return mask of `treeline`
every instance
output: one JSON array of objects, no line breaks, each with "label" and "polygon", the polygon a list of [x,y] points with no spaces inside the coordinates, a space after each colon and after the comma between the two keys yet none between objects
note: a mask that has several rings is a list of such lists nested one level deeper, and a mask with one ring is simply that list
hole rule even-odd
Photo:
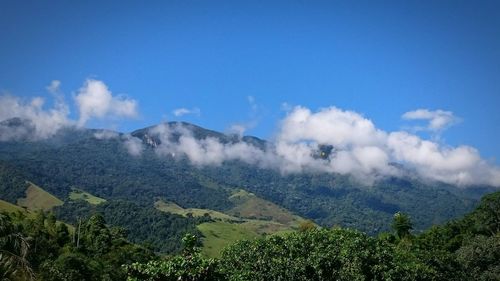
[{"label": "treeline", "polygon": [[359,231],[339,228],[317,228],[312,224],[304,224],[300,231],[280,236],[276,235],[250,241],[240,241],[226,248],[219,259],[208,259],[201,255],[197,235],[187,234],[182,240],[184,247],[180,254],[167,257],[159,257],[147,248],[130,243],[126,238],[126,230],[118,227],[108,227],[102,214],[94,214],[89,219],[76,222],[74,231],[70,231],[66,225],[57,221],[54,215],[41,212],[28,216],[21,213],[10,214],[0,213],[0,277],[4,280],[104,280],[197,281],[220,280],[224,281],[265,280],[475,280],[500,280],[500,191],[484,197],[476,210],[463,218],[440,226],[435,226],[419,235],[411,235],[412,221],[407,215],[397,212],[392,221],[393,232],[373,237]]},{"label": "treeline", "polygon": [[0,160],[0,199],[7,201],[11,203],[16,204],[17,200],[24,197],[27,186],[28,188],[28,183],[26,182],[26,178],[19,170],[7,163]]},{"label": "treeline", "polygon": [[201,256],[191,236],[185,237],[185,248],[183,254],[164,260],[145,263],[135,263],[127,267],[129,281],[146,280],[156,281],[169,280],[249,280],[425,280],[500,280],[500,191],[484,197],[476,210],[462,219],[448,223],[442,226],[435,226],[417,237],[411,234],[412,223],[408,216],[398,213],[394,216],[392,226],[395,233],[384,233],[374,238],[358,231],[338,228],[330,229],[305,228],[301,231],[282,236],[273,236],[252,241],[241,241],[224,250],[221,259],[206,259]]},{"label": "treeline", "polygon": [[217,167],[206,167],[196,170],[221,185],[237,186],[242,188],[291,211],[305,218],[311,219],[321,226],[329,226],[340,225],[350,228],[358,229],[371,235],[390,230],[390,223],[391,217],[395,212],[400,211],[411,214],[416,230],[422,231],[435,224],[443,223],[452,218],[460,217],[472,210],[477,203],[469,194],[459,192],[457,188],[440,183],[423,183],[411,177],[397,178],[385,178],[374,182],[373,186],[368,187],[364,186],[348,175],[317,173],[307,173],[283,175],[271,169],[260,169],[255,166],[235,161]]},{"label": "treeline", "polygon": [[155,258],[154,253],[148,249],[131,243],[126,240],[125,232],[122,228],[106,226],[105,220],[101,215],[97,214],[79,223],[74,231],[69,231],[68,226],[56,221],[55,215],[42,212],[27,216],[21,212],[10,214],[0,213],[0,280],[47,280],[51,281],[72,280],[126,280],[126,273],[122,266],[134,262],[144,262]]},{"label": "treeline", "polygon": [[175,214],[161,212],[150,205],[138,204],[127,201],[119,200],[110,201],[96,205],[92,205],[82,200],[76,201],[67,201],[61,206],[55,208],[54,211],[57,218],[73,225],[77,225],[79,219],[85,219],[96,213],[102,214],[107,223],[114,226],[118,226],[122,228],[126,231],[128,239],[135,243],[145,245],[157,252],[166,253],[178,253],[181,249],[181,239],[185,233],[191,233],[198,236],[202,236],[196,227],[198,224],[209,221],[210,217],[185,217]]}]

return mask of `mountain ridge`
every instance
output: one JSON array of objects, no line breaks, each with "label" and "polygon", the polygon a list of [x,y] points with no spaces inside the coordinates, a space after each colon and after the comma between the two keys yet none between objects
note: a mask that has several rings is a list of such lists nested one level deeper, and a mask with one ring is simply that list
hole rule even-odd
[{"label": "mountain ridge", "polygon": [[[75,186],[84,191],[107,200],[124,200],[151,207],[160,198],[173,202],[185,208],[209,209],[223,212],[234,208],[234,203],[228,199],[234,190],[243,189],[290,211],[295,214],[327,227],[338,225],[359,229],[370,234],[375,234],[388,229],[393,214],[398,211],[409,213],[415,221],[415,230],[420,231],[434,224],[443,222],[466,213],[476,205],[478,196],[493,190],[486,187],[471,189],[458,189],[448,184],[422,181],[415,177],[389,177],[376,181],[371,185],[360,184],[354,177],[347,175],[320,173],[285,174],[273,169],[268,169],[236,160],[225,161],[217,165],[194,165],[186,156],[159,155],[153,145],[148,145],[145,136],[159,124],[126,133],[97,129],[70,128],[61,130],[52,138],[35,141],[13,141],[0,143],[0,161],[22,172],[25,177],[60,198],[67,198]],[[227,135],[184,122],[167,122],[168,129],[180,126],[194,130],[191,134],[197,140],[212,138],[221,138],[223,144],[237,143],[246,140],[249,145],[253,140],[264,147],[268,146],[267,142],[256,137]],[[125,147],[132,137],[140,141],[141,152],[139,156],[130,154]]]}]

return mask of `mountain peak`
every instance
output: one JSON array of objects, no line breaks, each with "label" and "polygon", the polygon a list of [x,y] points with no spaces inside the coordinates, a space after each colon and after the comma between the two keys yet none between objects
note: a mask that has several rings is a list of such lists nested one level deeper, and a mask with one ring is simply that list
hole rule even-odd
[{"label": "mountain peak", "polygon": [[264,149],[266,145],[266,141],[254,136],[240,136],[232,134],[228,134],[208,129],[202,127],[188,122],[180,121],[174,121],[170,122],[166,122],[140,129],[132,132],[131,135],[140,139],[145,143],[151,146],[155,147],[161,144],[160,134],[158,130],[161,126],[166,126],[166,129],[169,130],[169,140],[173,142],[178,142],[186,129],[195,139],[200,140],[209,138],[213,138],[224,144],[231,143],[236,143],[241,141],[255,146],[261,149]]},{"label": "mountain peak", "polygon": [[10,140],[23,141],[32,140],[36,129],[34,123],[29,119],[15,117],[13,118],[7,119],[0,122],[0,141],[6,141]]}]

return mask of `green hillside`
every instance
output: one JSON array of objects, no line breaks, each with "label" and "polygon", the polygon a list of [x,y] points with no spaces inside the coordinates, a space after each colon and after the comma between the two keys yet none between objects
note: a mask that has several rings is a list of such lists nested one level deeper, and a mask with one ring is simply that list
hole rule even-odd
[{"label": "green hillside", "polygon": [[202,253],[209,257],[217,257],[220,255],[223,248],[239,240],[245,240],[277,234],[292,232],[296,229],[291,226],[272,221],[256,220],[245,220],[242,222],[218,220],[217,221],[204,223],[197,226],[203,235],[202,242],[203,242]]},{"label": "green hillside", "polygon": [[161,200],[156,201],[154,205],[156,209],[165,212],[181,215],[185,217],[191,216],[196,217],[204,217],[208,216],[215,221],[203,223],[197,226],[198,230],[203,234],[203,246],[202,251],[204,255],[211,257],[215,257],[219,256],[223,248],[237,241],[244,239],[251,239],[277,233],[288,232],[293,231],[299,224],[305,220],[292,214],[287,210],[243,190],[236,190],[229,198],[232,203],[236,206],[225,213],[208,209],[188,208],[183,208],[175,203]]},{"label": "green hillside", "polygon": [[38,210],[40,209],[46,211],[63,204],[63,201],[34,184],[29,181],[29,185],[25,193],[25,198],[18,199],[17,204],[22,207],[25,207],[30,210]]},{"label": "green hillside", "polygon": [[[42,197],[38,206],[32,206],[37,189],[30,188],[26,197],[26,180],[33,181],[55,197],[67,199],[59,214],[71,222],[87,213],[105,209],[107,203],[119,200],[137,205],[141,208],[154,208],[183,216],[179,220],[187,220],[186,224],[192,226],[189,214],[193,215],[194,221],[204,220],[203,215],[208,214],[212,219],[226,221],[244,219],[250,230],[256,233],[271,233],[296,227],[304,217],[321,226],[330,227],[335,225],[358,229],[372,235],[389,230],[391,218],[395,212],[404,211],[413,217],[415,231],[422,231],[433,224],[441,223],[464,214],[475,206],[477,195],[470,196],[455,187],[439,183],[420,182],[416,177],[381,179],[369,187],[360,184],[347,175],[316,173],[282,174],[277,170],[267,169],[237,161],[229,161],[213,166],[195,166],[186,158],[160,154],[155,147],[161,140],[147,128],[131,133],[144,141],[142,155],[135,157],[130,155],[125,148],[123,138],[98,139],[94,135],[96,130],[66,128],[49,140],[28,142],[3,142],[0,146],[0,199],[14,204],[18,198],[25,197],[20,201],[23,205],[33,208],[49,209],[60,202],[56,200],[48,201]],[[201,128],[184,124],[198,138],[212,137],[221,139],[222,143],[242,141],[258,144],[264,150],[267,142],[253,138],[237,138]],[[131,236],[136,241],[147,243],[149,239],[160,239],[150,230],[157,229],[153,220],[141,219],[142,229],[149,229],[143,233]],[[125,204],[113,205],[117,213],[130,213]],[[140,224],[123,219],[119,224],[128,228]],[[83,206],[69,203],[79,201],[98,205]],[[477,191],[482,194],[490,190],[485,188]],[[166,245],[161,249],[179,249]],[[178,140],[179,135],[172,135],[172,141]],[[169,123],[168,126],[179,126],[179,123]],[[98,198],[106,198],[106,203]],[[80,191],[72,188],[79,187]]]},{"label": "green hillside", "polygon": [[181,215],[185,217],[190,215],[196,217],[202,217],[207,215],[214,219],[225,220],[242,220],[234,216],[228,215],[221,212],[216,211],[208,209],[190,208],[185,209],[176,204],[175,203],[161,200],[159,200],[154,203],[155,208],[161,211]]},{"label": "green hillside", "polygon": [[74,200],[83,200],[93,205],[97,205],[106,202],[106,199],[101,198],[79,189],[75,188],[73,188],[69,196],[69,199]]},{"label": "green hillside", "polygon": [[[500,274],[499,244],[500,240],[500,221],[498,216],[500,208],[500,191],[483,197],[479,206],[472,212],[460,219],[432,227],[421,234],[414,234],[411,230],[412,223],[410,217],[403,213],[398,213],[392,220],[392,232],[374,237],[360,231],[338,227],[334,228],[312,228],[283,235],[260,238],[241,239],[247,233],[236,227],[219,223],[215,229],[202,225],[213,236],[225,235],[225,239],[233,239],[237,242],[224,249],[223,254],[215,259],[207,259],[199,252],[193,236],[188,235],[184,237],[185,249],[183,253],[167,259],[145,263],[137,263],[126,268],[128,273],[134,280],[237,280],[242,281],[265,280],[388,280],[428,281],[437,280],[499,280]],[[224,230],[221,234],[217,230]]]},{"label": "green hillside", "polygon": [[274,221],[282,224],[291,225],[298,225],[305,220],[300,217],[292,214],[287,210],[273,203],[258,197],[254,194],[240,189],[228,198],[235,204],[235,207],[226,212],[239,217],[245,218]]},{"label": "green hillside", "polygon": [[22,212],[26,212],[26,210],[25,209],[21,207],[8,202],[0,199],[0,209],[1,211],[12,212],[16,212],[18,211]]},{"label": "green hillside", "polygon": [[225,247],[237,241],[242,240],[247,240],[255,238],[259,236],[258,234],[241,224],[228,222],[224,221],[217,221],[213,222],[205,223],[198,225],[198,228],[202,233],[204,237],[203,240],[203,244],[202,253],[209,257],[216,257],[220,255],[220,251]]}]

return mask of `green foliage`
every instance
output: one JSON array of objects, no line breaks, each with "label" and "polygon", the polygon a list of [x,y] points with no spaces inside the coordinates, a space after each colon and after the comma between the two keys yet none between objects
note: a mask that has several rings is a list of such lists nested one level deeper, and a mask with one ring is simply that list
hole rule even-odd
[{"label": "green foliage", "polygon": [[333,174],[297,174],[283,175],[276,171],[265,169],[259,169],[254,166],[234,161],[218,167],[206,167],[197,171],[210,178],[222,185],[241,187],[245,190],[285,208],[305,218],[311,219],[320,226],[330,227],[334,225],[351,228],[358,229],[371,235],[390,230],[391,219],[393,214],[398,211],[411,214],[414,225],[415,231],[419,232],[435,224],[446,222],[451,218],[463,215],[474,207],[475,203],[474,199],[452,187],[440,183],[428,184],[422,183],[417,180],[390,178],[378,181],[369,188],[360,184],[348,176]]},{"label": "green foliage", "polygon": [[213,222],[209,222],[198,225],[198,228],[203,235],[203,246],[202,253],[209,257],[216,257],[220,256],[221,250],[225,247],[239,240],[247,239],[248,240],[259,236],[256,231],[244,223],[221,221],[215,221]]},{"label": "green foliage", "polygon": [[[219,167],[193,167],[186,159],[176,160],[168,156],[160,157],[148,146],[140,158],[128,155],[119,138],[102,140],[95,139],[91,130],[69,130],[48,141],[1,143],[0,152],[0,197],[12,203],[24,195],[26,180],[32,180],[60,198],[67,198],[73,185],[109,201],[95,206],[79,201],[67,202],[56,210],[57,217],[74,224],[77,230],[72,233],[52,215],[41,212],[29,217],[19,213],[8,215],[10,222],[1,237],[17,237],[19,247],[11,249],[14,257],[24,259],[42,280],[123,280],[127,277],[121,265],[125,263],[129,278],[139,280],[418,280],[498,280],[499,193],[485,196],[477,209],[462,219],[431,228],[420,235],[423,229],[463,214],[474,206],[473,192],[462,192],[443,184],[425,184],[416,180],[388,178],[377,182],[370,188],[360,185],[348,176],[325,174],[283,175],[276,171],[259,168],[236,161],[223,164]],[[195,226],[207,218],[183,217],[159,212],[151,207],[160,197],[175,202],[184,208],[201,208],[222,211],[245,212],[252,208],[238,209],[229,196],[240,188],[312,220],[322,226],[342,225],[375,234],[390,229],[392,214],[399,211],[411,215],[413,223],[404,217],[394,219],[397,236],[387,234],[374,238],[360,232],[343,229],[316,229],[253,241],[238,242],[227,249],[220,259],[204,259],[196,247],[189,246],[179,255],[160,260],[145,248],[129,243],[125,238],[127,233],[133,242],[150,243],[156,250],[171,253],[181,251],[180,237],[187,232],[198,233]],[[14,279],[25,272],[20,266],[5,270]],[[221,136],[216,133],[198,128],[195,136]],[[408,235],[413,225],[415,236]],[[3,243],[2,248],[11,247],[10,243]],[[120,227],[111,229],[106,223]],[[254,139],[261,147],[266,145]],[[103,216],[90,216],[98,212]]]},{"label": "green foliage", "polygon": [[456,254],[459,262],[463,265],[468,278],[478,280],[497,280],[500,276],[500,232],[495,235],[488,237],[480,235],[476,236],[459,249]]},{"label": "green foliage", "polygon": [[431,275],[424,264],[418,259],[411,256],[405,251],[394,246],[356,231],[337,228],[332,230],[318,229],[295,233],[282,237],[276,236],[251,242],[246,241],[238,243],[230,247],[225,251],[221,260],[221,265],[229,280],[432,280],[426,277],[419,279],[426,274]]},{"label": "green foliage", "polygon": [[[95,213],[101,213],[106,222],[114,226],[120,227],[125,231],[132,242],[152,245],[155,251],[166,253],[172,253],[179,252],[182,247],[180,241],[184,234],[188,232],[201,235],[197,229],[196,225],[203,222],[209,221],[210,217],[185,217],[178,215],[162,212],[156,209],[152,206],[145,206],[121,200],[110,201],[102,203],[98,205],[92,205],[82,200],[77,201],[68,201],[63,206],[55,208],[55,212],[58,218],[76,225],[79,218],[86,218]],[[102,234],[103,239],[109,234]],[[97,244],[96,249],[101,248]]]},{"label": "green foliage", "polygon": [[199,244],[196,236],[191,234],[186,234],[182,240],[184,245],[182,255],[171,257],[164,260],[152,261],[145,264],[137,263],[125,267],[128,273],[128,281],[137,281],[141,280],[150,281],[209,281],[224,280],[224,277],[218,270],[217,262],[213,259],[204,258],[200,253],[200,249],[196,246]]},{"label": "green foliage", "polygon": [[[394,225],[398,238],[388,233],[382,234],[375,238],[358,231],[339,228],[330,229],[310,228],[304,231],[258,239],[250,241],[246,240],[237,242],[224,250],[221,258],[217,260],[204,259],[191,252],[192,246],[187,247],[183,255],[172,257],[164,261],[154,261],[144,264],[136,263],[128,267],[129,280],[228,280],[232,281],[259,280],[404,280],[412,281],[431,280],[498,280],[500,265],[500,233],[490,236],[478,234],[486,229],[493,229],[498,226],[493,222],[496,209],[500,192],[485,197],[479,207],[469,215],[462,219],[439,227],[434,227],[421,235],[414,237],[410,237],[411,222],[408,216],[401,214],[396,214]],[[184,242],[188,245],[194,245],[196,239],[192,236],[186,236]],[[199,258],[188,259],[195,256]]]},{"label": "green foliage", "polygon": [[[159,198],[164,198],[186,208],[206,209],[244,214],[251,208],[238,209],[229,198],[235,190],[243,189],[301,216],[312,220],[319,225],[329,227],[336,225],[357,229],[373,234],[390,230],[391,215],[398,211],[411,214],[416,233],[435,224],[445,222],[451,218],[460,216],[474,207],[475,201],[468,192],[461,192],[454,188],[443,184],[426,184],[415,180],[391,178],[379,181],[369,188],[358,183],[348,176],[333,174],[303,174],[283,175],[275,170],[263,169],[236,161],[224,163],[218,167],[195,167],[186,159],[175,159],[169,156],[158,156],[152,147],[147,147],[140,157],[129,156],[120,138],[106,139],[95,139],[93,130],[69,130],[62,130],[51,140],[35,142],[3,142],[0,148],[0,160],[24,173],[23,180],[31,180],[60,198],[67,198],[75,186],[106,200],[121,199],[149,206]],[[193,130],[193,136],[202,138],[209,136],[219,138],[224,142],[236,141],[230,137],[189,124],[183,124]],[[12,202],[23,196],[16,189],[4,188],[0,194],[0,198]],[[266,142],[247,136],[244,140],[262,148],[266,147]],[[135,137],[144,138],[148,128],[133,133]],[[256,212],[257,217],[269,217],[267,213]],[[328,148],[324,147],[319,150],[328,154]]]},{"label": "green foliage", "polygon": [[438,271],[449,279],[454,271],[455,280],[500,280],[500,244],[499,231],[500,223],[499,219],[500,209],[500,191],[484,196],[476,209],[462,219],[450,222],[442,226],[436,226],[423,233],[414,242],[419,251],[426,262],[434,264]]},{"label": "green foliage", "polygon": [[0,214],[0,275],[11,280],[27,280],[35,271],[37,280],[84,280],[126,280],[126,274],[121,265],[140,261],[144,262],[153,258],[154,254],[148,250],[128,242],[122,231],[115,229],[109,229],[101,215],[95,215],[81,222],[71,237],[66,225],[57,222],[53,214],[40,211],[34,216],[28,217],[21,213],[13,214]]},{"label": "green foliage", "polygon": [[74,200],[84,200],[93,205],[97,205],[107,201],[106,200],[102,198],[97,197],[87,192],[75,188],[71,188],[73,189],[69,195],[69,199]]},{"label": "green foliage", "polygon": [[33,279],[34,274],[30,264],[27,258],[29,247],[28,239],[20,233],[18,227],[12,223],[11,217],[4,213],[0,213],[0,280],[10,280],[19,278],[23,278],[29,280]]},{"label": "green foliage", "polygon": [[410,230],[413,229],[413,225],[408,215],[400,212],[397,212],[393,217],[393,222],[391,226],[396,233],[399,238],[401,239],[410,236]]},{"label": "green foliage", "polygon": [[481,203],[475,211],[471,214],[469,219],[474,222],[474,231],[477,233],[481,233],[487,235],[492,235],[500,231],[500,192],[490,194],[486,195],[482,198]]},{"label": "green foliage", "polygon": [[316,228],[316,226],[312,221],[308,220],[301,222],[298,227],[298,230],[302,232],[312,230]]},{"label": "green foliage", "polygon": [[18,198],[24,197],[25,192],[29,184],[26,181],[26,177],[19,170],[5,162],[0,161],[0,198],[6,201],[11,203],[16,204]]},{"label": "green foliage", "polygon": [[330,229],[312,228],[302,231],[247,241],[239,241],[225,249],[219,259],[207,259],[201,254],[199,237],[189,233],[182,238],[183,245],[181,254],[160,259],[145,249],[129,243],[125,237],[125,229],[116,227],[110,228],[106,225],[105,216],[96,214],[78,223],[72,239],[66,226],[57,222],[54,215],[40,211],[33,216],[28,217],[21,213],[0,215],[0,243],[2,256],[0,260],[0,273],[11,279],[28,278],[32,269],[40,280],[131,280],[171,281],[226,280],[230,281],[263,280],[405,280],[411,281],[430,280],[498,280],[500,276],[500,233],[488,234],[499,226],[495,220],[500,192],[484,197],[477,209],[465,217],[442,226],[436,226],[417,236],[408,236],[411,221],[401,213],[394,219],[402,225],[398,238],[388,233],[373,237],[359,231],[339,228]]}]

